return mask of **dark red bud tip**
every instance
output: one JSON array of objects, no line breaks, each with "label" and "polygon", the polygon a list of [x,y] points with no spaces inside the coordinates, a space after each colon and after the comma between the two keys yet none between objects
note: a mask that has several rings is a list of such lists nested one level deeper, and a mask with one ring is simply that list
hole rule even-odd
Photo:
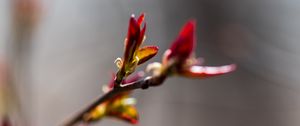
[{"label": "dark red bud tip", "polygon": [[135,18],[134,17],[130,17],[129,24],[128,33],[128,37],[132,36],[136,36],[136,35],[140,30],[140,28]]},{"label": "dark red bud tip", "polygon": [[195,33],[196,21],[194,20],[190,20],[185,24],[176,40],[173,43],[170,48],[171,52],[171,53],[167,59],[174,57],[178,58],[180,60],[185,60],[190,57],[190,56],[194,50],[195,45],[196,47],[195,40]]}]

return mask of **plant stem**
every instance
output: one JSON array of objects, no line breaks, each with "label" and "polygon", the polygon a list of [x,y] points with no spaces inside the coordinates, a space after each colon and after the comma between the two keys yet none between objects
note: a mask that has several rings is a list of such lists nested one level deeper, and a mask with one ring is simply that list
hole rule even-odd
[{"label": "plant stem", "polygon": [[96,107],[100,104],[115,96],[120,93],[137,89],[146,89],[149,87],[153,86],[157,86],[163,83],[166,78],[166,76],[160,76],[154,77],[148,76],[150,77],[147,77],[142,80],[137,81],[135,82],[124,84],[123,84],[118,88],[116,88],[112,90],[104,95],[97,99],[81,111],[69,120],[68,120],[61,126],[72,126],[82,121],[83,117],[88,113],[90,112]]}]

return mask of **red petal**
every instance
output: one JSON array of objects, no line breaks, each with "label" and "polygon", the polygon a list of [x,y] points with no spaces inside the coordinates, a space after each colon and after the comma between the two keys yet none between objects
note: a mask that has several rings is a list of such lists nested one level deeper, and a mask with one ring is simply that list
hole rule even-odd
[{"label": "red petal", "polygon": [[170,48],[171,52],[171,53],[167,59],[174,57],[180,58],[178,59],[180,60],[184,60],[188,58],[190,56],[194,49],[195,45],[195,20],[191,20],[187,22],[181,31],[179,35],[175,41],[173,43]]},{"label": "red petal", "polygon": [[181,71],[180,74],[184,75],[185,76],[189,77],[204,78],[213,76],[225,74],[233,71],[236,69],[236,65],[234,64],[230,64],[232,65],[227,65],[215,67],[209,66],[192,66],[187,69]]}]

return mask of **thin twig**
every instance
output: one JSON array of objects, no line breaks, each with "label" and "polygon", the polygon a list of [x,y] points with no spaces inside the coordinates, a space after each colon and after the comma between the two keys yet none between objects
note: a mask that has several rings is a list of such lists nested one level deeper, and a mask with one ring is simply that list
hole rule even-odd
[{"label": "thin twig", "polygon": [[97,99],[84,109],[69,120],[68,120],[61,126],[72,126],[82,121],[82,120],[84,116],[85,115],[90,112],[96,107],[100,104],[115,96],[120,93],[137,89],[147,89],[148,87],[157,86],[163,83],[166,78],[166,76],[159,76],[155,77],[147,77],[142,80],[137,81],[135,82],[124,84],[119,87],[114,89]]}]

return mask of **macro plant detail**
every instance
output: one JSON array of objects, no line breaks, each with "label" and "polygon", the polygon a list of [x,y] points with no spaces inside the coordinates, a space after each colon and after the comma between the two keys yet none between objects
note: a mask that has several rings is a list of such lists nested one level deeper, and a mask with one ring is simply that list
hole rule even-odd
[{"label": "macro plant detail", "polygon": [[125,77],[134,72],[136,67],[141,64],[145,62],[155,56],[158,50],[158,46],[147,46],[140,48],[141,44],[142,44],[146,37],[145,35],[146,29],[146,22],[142,28],[142,24],[144,20],[144,14],[141,14],[137,21],[134,17],[134,15],[132,15],[129,21],[128,35],[125,39],[124,44],[125,50],[123,59],[119,58],[116,59],[116,63],[119,69],[117,73],[116,80],[115,82],[116,86],[120,86],[120,84],[123,79],[123,77]]},{"label": "macro plant detail", "polygon": [[134,106],[136,102],[135,99],[130,97],[130,94],[136,89],[146,89],[150,87],[161,85],[168,77],[174,76],[178,76],[196,78],[205,78],[225,74],[233,71],[237,68],[235,64],[219,66],[203,66],[203,59],[195,57],[196,35],[195,36],[196,20],[189,20],[184,26],[178,36],[168,49],[164,53],[161,63],[157,62],[148,64],[146,71],[152,73],[151,76],[143,77],[144,73],[142,70],[134,74],[136,68],[139,65],[144,63],[156,55],[158,51],[158,46],[148,46],[140,47],[145,39],[146,37],[146,22],[143,26],[145,15],[141,14],[136,20],[133,14],[129,20],[129,24],[127,36],[124,43],[124,53],[123,58],[118,58],[115,60],[118,70],[113,76],[109,84],[103,87],[104,95],[101,96],[84,109],[62,125],[67,126],[72,126],[79,123],[87,124],[98,121],[105,117],[113,117],[134,124],[138,123],[139,116],[137,110]]},{"label": "macro plant detail", "polygon": [[[0,33],[1,44],[0,57],[0,126],[69,126],[128,125],[175,126],[179,125],[186,126],[238,126],[242,124],[246,126],[258,125],[271,126],[275,124],[299,126],[300,121],[297,117],[300,113],[300,94],[294,92],[300,92],[300,80],[297,76],[299,59],[299,46],[297,46],[298,18],[295,8],[300,5],[293,1],[228,1],[212,2],[204,0],[195,0],[191,1],[177,0],[171,2],[138,0],[134,1],[88,0],[69,1],[49,0],[0,0],[0,24],[1,28]],[[143,13],[131,14],[142,9],[147,9],[147,16]],[[195,17],[191,19],[187,15]]]}]

